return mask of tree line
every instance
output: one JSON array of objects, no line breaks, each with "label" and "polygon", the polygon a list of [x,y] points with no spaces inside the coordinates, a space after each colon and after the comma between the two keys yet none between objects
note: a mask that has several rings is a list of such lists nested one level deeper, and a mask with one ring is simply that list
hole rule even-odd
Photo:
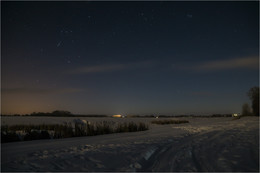
[{"label": "tree line", "polygon": [[106,115],[82,115],[72,114],[71,112],[62,110],[56,110],[52,112],[34,112],[30,114],[21,114],[5,115],[1,114],[1,116],[44,116],[59,117],[109,117]]}]

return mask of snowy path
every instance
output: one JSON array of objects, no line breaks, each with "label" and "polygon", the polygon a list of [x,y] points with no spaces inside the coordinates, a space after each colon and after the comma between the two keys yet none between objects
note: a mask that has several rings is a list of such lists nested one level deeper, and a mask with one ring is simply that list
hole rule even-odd
[{"label": "snowy path", "polygon": [[55,140],[44,140],[2,144],[1,151],[2,157],[1,166],[2,171],[68,171],[72,172],[85,171],[148,171],[146,172],[155,171],[216,171],[236,171],[245,172],[252,171],[259,172],[259,121],[257,117],[246,117],[241,119],[233,121],[229,118],[202,118],[188,119],[190,124],[168,125],[152,125],[151,130],[142,132],[126,133],[115,134],[87,137],[71,138]]},{"label": "snowy path", "polygon": [[170,171],[193,172],[226,172],[224,171],[233,172],[249,172],[253,171],[258,172],[259,168],[259,139],[257,135],[259,129],[252,129],[251,133],[248,131],[244,132],[241,130],[236,129],[236,130],[225,131],[219,130],[192,135],[181,140],[175,140],[159,149],[148,162],[144,162],[142,171]]}]

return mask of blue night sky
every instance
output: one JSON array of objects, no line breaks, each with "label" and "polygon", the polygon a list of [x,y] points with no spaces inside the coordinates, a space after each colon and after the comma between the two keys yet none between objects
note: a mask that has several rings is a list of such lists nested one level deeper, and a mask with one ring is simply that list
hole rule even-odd
[{"label": "blue night sky", "polygon": [[251,87],[259,85],[259,2],[228,2],[221,1],[217,2],[1,2],[2,13],[1,18],[1,113],[5,114],[41,112],[50,112],[54,110],[67,110],[77,114],[166,114],[170,115],[183,114],[207,114],[241,112],[243,103],[250,103],[249,99],[246,94]]}]

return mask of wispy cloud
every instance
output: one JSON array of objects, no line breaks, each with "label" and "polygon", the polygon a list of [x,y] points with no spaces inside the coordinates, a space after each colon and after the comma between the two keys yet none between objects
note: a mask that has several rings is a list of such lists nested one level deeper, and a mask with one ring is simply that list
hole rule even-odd
[{"label": "wispy cloud", "polygon": [[36,88],[22,87],[19,87],[15,88],[2,88],[1,91],[4,94],[56,94],[71,93],[75,93],[84,91],[83,89],[73,88]]},{"label": "wispy cloud", "polygon": [[238,58],[223,60],[211,61],[203,62],[195,64],[188,66],[181,66],[177,69],[189,70],[196,71],[217,71],[221,70],[240,69],[259,69],[259,57],[255,56],[253,57],[248,57]]},{"label": "wispy cloud", "polygon": [[131,69],[144,68],[150,67],[154,64],[153,63],[149,61],[146,61],[144,62],[130,63],[106,64],[91,66],[86,66],[80,67],[69,72],[69,73],[76,74],[83,74],[98,73],[109,72],[116,71],[127,70]]},{"label": "wispy cloud", "polygon": [[240,58],[224,60],[219,61],[207,62],[200,64],[196,67],[196,69],[201,70],[218,70],[233,69],[250,68],[248,69],[254,68],[258,68],[259,66],[259,58],[257,57],[248,57],[244,58]]}]

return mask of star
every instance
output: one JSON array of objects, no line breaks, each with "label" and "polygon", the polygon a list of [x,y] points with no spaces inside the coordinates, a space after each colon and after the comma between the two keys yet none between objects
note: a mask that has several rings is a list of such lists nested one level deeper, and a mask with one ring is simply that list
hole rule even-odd
[{"label": "star", "polygon": [[57,47],[59,47],[60,46],[62,41],[60,41],[59,43],[58,41]]},{"label": "star", "polygon": [[186,17],[191,18],[194,16],[191,14],[187,14]]}]

